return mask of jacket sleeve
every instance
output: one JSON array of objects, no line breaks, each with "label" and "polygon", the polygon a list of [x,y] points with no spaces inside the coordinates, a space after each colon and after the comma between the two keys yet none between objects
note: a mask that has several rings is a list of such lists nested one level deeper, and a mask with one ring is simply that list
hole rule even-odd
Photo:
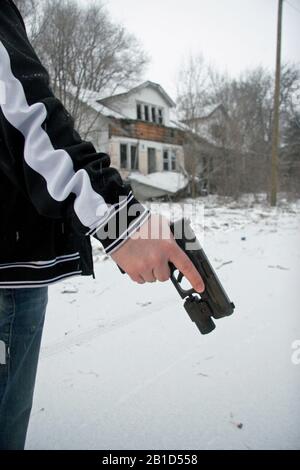
[{"label": "jacket sleeve", "polygon": [[110,159],[107,154],[97,153],[91,143],[83,141],[75,130],[73,120],[60,101],[55,98],[49,85],[48,73],[40,62],[28,40],[23,22],[16,8],[10,0],[1,1],[0,22],[0,139],[4,141],[7,154],[4,159],[0,154],[0,171],[5,164],[5,171],[19,172],[18,183],[41,215],[53,218],[71,217],[74,230],[85,235],[93,235],[102,242],[107,253],[112,253],[149,217],[149,211],[135,199],[129,186],[124,184],[117,170],[110,167]]}]

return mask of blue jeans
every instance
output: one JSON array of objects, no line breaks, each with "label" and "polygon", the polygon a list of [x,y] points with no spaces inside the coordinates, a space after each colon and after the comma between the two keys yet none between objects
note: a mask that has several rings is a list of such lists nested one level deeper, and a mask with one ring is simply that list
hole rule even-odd
[{"label": "blue jeans", "polygon": [[39,288],[0,289],[0,450],[15,450],[24,449],[27,430],[32,404],[36,373],[43,327],[45,314],[48,298],[48,287]]}]

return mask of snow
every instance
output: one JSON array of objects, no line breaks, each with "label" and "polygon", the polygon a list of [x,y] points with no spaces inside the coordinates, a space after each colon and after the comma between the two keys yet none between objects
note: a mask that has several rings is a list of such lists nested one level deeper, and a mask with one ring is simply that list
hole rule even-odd
[{"label": "snow", "polygon": [[186,187],[188,183],[188,179],[182,174],[176,172],[166,171],[164,172],[156,172],[145,175],[136,172],[132,172],[129,177],[131,181],[132,180],[142,184],[156,188],[158,188],[173,194]]},{"label": "snow", "polygon": [[[172,112],[170,113],[171,127],[173,127],[192,132],[194,132],[193,125],[194,124],[200,121],[205,121],[213,115],[222,105],[221,103],[217,104],[209,104],[202,107],[201,112],[198,116],[193,119],[180,120],[176,110],[171,110]],[[208,135],[203,135],[202,137],[206,138]]]},{"label": "snow", "polygon": [[114,100],[115,98],[119,99],[120,97],[133,94],[141,91],[147,88],[152,88],[158,92],[164,99],[168,105],[168,106],[173,107],[177,106],[176,105],[175,103],[172,99],[161,86],[157,83],[148,80],[130,89],[126,88],[127,87],[118,86],[117,90],[116,91],[113,95],[107,96],[101,101],[105,102],[107,100]]},{"label": "snow", "polygon": [[[79,99],[84,103],[90,107],[95,111],[107,117],[124,118],[122,114],[117,112],[114,110],[98,102],[104,97],[100,93],[90,90],[82,88],[79,94]],[[77,96],[78,90],[74,87],[69,86],[69,91],[73,96]]]},{"label": "snow", "polygon": [[[78,277],[51,287],[33,410],[27,444],[29,449],[300,449],[300,366],[292,363],[293,343],[300,338],[299,297],[300,257],[299,231],[300,225],[300,202],[291,204],[284,200],[277,209],[270,209],[265,204],[249,199],[235,203],[230,200],[209,197],[198,201],[198,205],[204,204],[204,247],[236,308],[233,316],[217,321],[216,331],[202,337],[184,311],[181,300],[171,283],[138,285],[131,282],[96,245],[94,250],[96,279]],[[201,226],[193,219],[195,230],[201,236]],[[164,205],[162,211],[167,214],[173,206]]]},{"label": "snow", "polygon": [[169,127],[171,127],[185,131],[191,131],[191,127],[181,121],[180,121],[178,112],[176,109],[172,108],[170,108],[170,120]]}]

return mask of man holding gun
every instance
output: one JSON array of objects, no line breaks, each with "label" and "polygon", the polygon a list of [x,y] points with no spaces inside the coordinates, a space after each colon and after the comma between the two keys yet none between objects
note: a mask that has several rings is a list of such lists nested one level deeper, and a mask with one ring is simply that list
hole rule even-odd
[{"label": "man holding gun", "polygon": [[[107,154],[97,152],[91,143],[83,141],[75,130],[72,118],[52,93],[47,72],[40,62],[28,40],[21,15],[12,0],[0,0],[0,198],[1,214],[0,237],[1,242],[0,257],[0,449],[23,449],[30,414],[49,285],[73,275],[94,275],[90,236],[94,236],[101,241],[107,254],[137,283],[167,281],[170,276],[170,262],[186,277],[197,292],[204,291],[203,280],[189,258],[173,239],[167,220],[153,215],[134,198],[130,188],[124,184],[118,172],[110,166],[110,160]],[[106,228],[113,222],[117,229],[112,235]],[[159,232],[167,236],[152,237],[148,234]],[[125,219],[126,230],[119,230]]]}]

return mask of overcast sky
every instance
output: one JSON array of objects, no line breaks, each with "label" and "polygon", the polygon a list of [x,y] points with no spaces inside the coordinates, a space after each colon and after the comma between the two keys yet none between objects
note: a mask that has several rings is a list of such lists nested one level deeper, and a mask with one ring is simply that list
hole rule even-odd
[{"label": "overcast sky", "polygon": [[[173,97],[175,93],[176,74],[183,57],[191,53],[202,53],[205,58],[221,70],[225,70],[232,75],[238,75],[242,70],[260,65],[274,68],[275,61],[276,28],[278,0],[103,0],[113,19],[122,22],[130,32],[134,33],[151,57],[151,63],[144,78],[160,83]],[[285,0],[284,4],[283,25],[283,42],[282,47],[283,61],[300,62],[300,0]]]}]

